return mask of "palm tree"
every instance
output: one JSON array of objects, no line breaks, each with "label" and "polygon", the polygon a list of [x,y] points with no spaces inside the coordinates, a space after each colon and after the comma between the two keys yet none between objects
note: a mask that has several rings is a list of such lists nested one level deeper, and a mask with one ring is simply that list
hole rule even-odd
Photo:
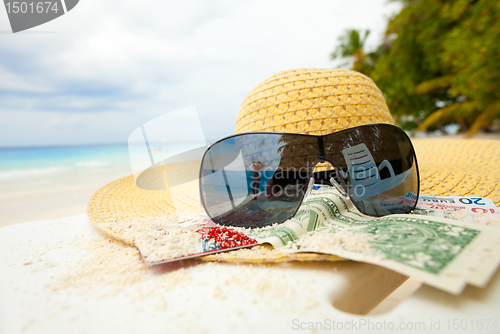
[{"label": "palm tree", "polygon": [[354,29],[348,29],[337,39],[340,43],[335,49],[331,56],[332,59],[342,58],[343,59],[347,58],[348,62],[340,66],[349,66],[351,69],[362,73],[368,75],[374,67],[374,58],[375,53],[366,53],[364,49],[367,38],[370,34],[370,30],[366,30],[363,37],[361,31]]}]

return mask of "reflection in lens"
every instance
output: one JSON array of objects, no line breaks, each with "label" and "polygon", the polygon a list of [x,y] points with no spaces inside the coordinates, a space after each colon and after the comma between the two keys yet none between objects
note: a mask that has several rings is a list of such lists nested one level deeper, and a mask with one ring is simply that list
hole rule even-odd
[{"label": "reflection in lens", "polygon": [[296,134],[262,133],[243,134],[224,139],[210,147],[203,159],[200,174],[200,189],[201,199],[208,215],[216,222],[223,225],[250,227],[260,227],[282,222],[293,217],[302,201],[316,163],[326,161],[333,165],[335,170],[314,173],[320,183],[329,182],[332,178],[342,190],[346,190],[355,206],[364,214],[375,216],[399,213],[408,213],[417,204],[419,185],[418,169],[413,148],[407,135],[400,129],[392,125],[376,124],[349,129],[321,137]]},{"label": "reflection in lens", "polygon": [[292,217],[297,210],[304,196],[315,158],[313,153],[317,151],[317,141],[316,137],[291,135],[255,133],[236,136],[220,141],[211,147],[206,153],[202,163],[200,179],[200,190],[202,201],[210,217],[216,222],[222,225],[249,227],[260,227],[282,222]]},{"label": "reflection in lens", "polygon": [[363,213],[374,216],[380,216],[399,213],[408,213],[416,204],[416,199],[419,189],[418,170],[413,149],[410,141],[404,131],[394,126],[378,124],[379,125],[364,126],[329,135],[324,138],[326,156],[339,171],[347,187],[351,199],[357,208]]}]

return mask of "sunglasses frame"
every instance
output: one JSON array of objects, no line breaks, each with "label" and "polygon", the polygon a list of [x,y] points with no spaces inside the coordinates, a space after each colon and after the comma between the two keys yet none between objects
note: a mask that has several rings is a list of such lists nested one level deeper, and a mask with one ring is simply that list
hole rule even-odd
[{"label": "sunglasses frame", "polygon": [[[373,124],[370,124],[358,126],[322,135],[315,135],[298,133],[278,132],[267,132],[263,131],[245,132],[231,135],[223,138],[211,144],[204,153],[200,165],[199,179],[201,182],[202,176],[202,166],[206,155],[212,147],[219,143],[228,139],[251,134],[263,134],[290,135],[322,138],[333,135],[336,135],[358,129],[370,127],[387,127],[399,131],[405,135],[409,143],[413,154],[417,180],[417,189],[415,203],[412,208],[407,211],[406,214],[415,208],[418,202],[420,190],[420,177],[417,159],[414,147],[408,134],[402,129],[395,125],[383,123],[377,123]],[[314,170],[318,163],[328,162],[337,172],[338,169],[332,162],[326,159],[325,152],[319,150],[318,155],[320,157],[312,167],[312,171],[308,171],[307,182],[304,184],[308,184],[313,176]],[[373,217],[383,217],[365,213],[361,210],[351,196],[349,188],[341,176],[342,186],[344,187],[350,201],[362,214]],[[307,188],[291,217],[280,221],[274,223],[280,224],[294,217],[297,213],[305,198],[307,198]],[[201,187],[203,187],[199,181],[200,200],[206,213],[207,213],[210,219],[221,225],[227,225],[218,222],[218,221],[210,216],[203,199]]]}]

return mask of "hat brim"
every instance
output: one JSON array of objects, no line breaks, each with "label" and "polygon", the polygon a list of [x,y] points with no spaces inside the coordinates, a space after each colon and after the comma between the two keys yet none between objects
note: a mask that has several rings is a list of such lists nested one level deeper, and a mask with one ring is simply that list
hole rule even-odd
[{"label": "hat brim", "polygon": [[[420,171],[421,194],[439,196],[473,196],[490,198],[496,205],[500,204],[500,142],[488,140],[413,139]],[[180,217],[193,216],[204,214],[195,185],[186,185],[181,204],[173,205],[171,198],[167,191],[139,189],[135,184],[133,175],[114,181],[97,190],[88,201],[87,212],[90,221],[103,232],[117,239],[136,246],[138,236],[133,233],[139,229],[130,229],[133,224],[157,226],[170,219],[174,221]],[[252,249],[239,250],[215,255],[207,255],[204,259],[209,261],[254,262],[317,261],[322,260],[336,261],[342,258],[321,254],[282,254],[265,247],[259,246]]]}]

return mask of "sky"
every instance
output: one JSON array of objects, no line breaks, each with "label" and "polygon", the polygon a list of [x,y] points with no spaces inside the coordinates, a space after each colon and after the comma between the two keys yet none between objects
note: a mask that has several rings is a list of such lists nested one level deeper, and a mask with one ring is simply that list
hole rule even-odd
[{"label": "sky", "polygon": [[372,30],[367,42],[367,50],[374,49],[382,39],[388,17],[399,10],[399,4],[385,0],[229,1],[208,0],[198,1],[177,1],[81,0],[75,8],[58,19],[13,35],[5,9],[0,6],[0,147],[78,145],[124,143],[135,129],[154,118],[185,107],[195,106],[208,141],[234,134],[234,122],[240,105],[246,95],[259,83],[280,71],[297,68],[336,68],[342,61],[331,61],[330,56],[343,32],[351,28]]}]

